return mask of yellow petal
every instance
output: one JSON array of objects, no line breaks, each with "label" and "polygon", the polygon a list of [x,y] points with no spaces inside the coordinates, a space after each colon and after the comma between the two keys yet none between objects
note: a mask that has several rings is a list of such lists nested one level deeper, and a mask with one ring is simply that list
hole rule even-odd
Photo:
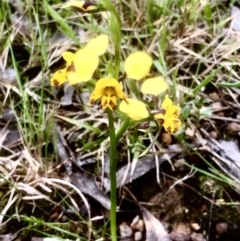
[{"label": "yellow petal", "polygon": [[99,59],[97,55],[90,51],[86,49],[82,49],[78,51],[77,51],[74,57],[73,64],[74,62],[75,71],[78,75],[79,78],[79,82],[83,81],[84,82],[89,81],[87,80],[91,79],[92,75],[98,66],[99,62]]},{"label": "yellow petal", "polygon": [[166,111],[166,116],[168,116],[174,118],[178,118],[178,117],[180,114],[179,107],[175,105],[172,105],[168,107]]},{"label": "yellow petal", "polygon": [[139,80],[143,78],[149,73],[152,63],[152,59],[147,53],[140,51],[138,52],[132,53],[132,54],[128,56],[128,57],[125,61],[124,65],[125,73],[126,71],[128,77],[137,80]]},{"label": "yellow petal", "polygon": [[104,94],[102,89],[95,89],[92,93],[90,97],[90,100],[88,104],[91,105],[96,101],[102,97],[103,95]]},{"label": "yellow petal", "polygon": [[66,51],[67,52],[63,52],[62,55],[64,59],[67,63],[67,66],[71,65],[72,61],[73,61],[74,57],[75,54],[74,54],[70,52]]},{"label": "yellow petal", "polygon": [[168,133],[172,134],[178,131],[179,130],[182,123],[177,119],[173,118],[167,118],[166,120],[165,118],[163,125],[165,129]]},{"label": "yellow petal", "polygon": [[182,124],[181,121],[180,121],[177,119],[175,119],[174,122],[174,129],[173,133],[177,132],[180,128]]},{"label": "yellow petal", "polygon": [[124,92],[120,89],[115,88],[116,94],[119,98],[126,100],[126,97]]},{"label": "yellow petal", "polygon": [[89,49],[88,50],[93,52],[97,55],[99,56],[105,53],[106,50],[108,45],[108,36],[106,35],[101,35],[93,39],[86,45],[85,49]]},{"label": "yellow petal", "polygon": [[59,70],[55,72],[50,81],[52,86],[58,87],[60,85],[67,81],[67,77],[66,68]]},{"label": "yellow petal", "polygon": [[168,107],[172,105],[172,100],[167,96],[169,95],[166,95],[164,100],[161,105],[163,109],[164,107],[165,111]]},{"label": "yellow petal", "polygon": [[89,1],[72,1],[68,2],[61,7],[64,8],[73,7],[81,10],[85,12],[92,11],[92,10],[96,10],[97,8],[97,6],[96,6],[92,3]]},{"label": "yellow petal", "polygon": [[[80,78],[78,74],[74,72],[70,72],[69,74],[68,72],[67,78],[69,82],[69,84],[74,85],[78,83],[83,82],[82,78]],[[90,79],[91,77],[91,75],[88,76],[84,78],[87,79],[87,78]]]},{"label": "yellow petal", "polygon": [[116,97],[114,96],[105,96],[105,94],[102,98],[101,103],[103,109],[107,108],[108,106],[111,110],[115,110],[116,109],[117,101]]},{"label": "yellow petal", "polygon": [[119,106],[120,111],[121,111],[126,114],[131,118],[136,121],[147,118],[149,115],[149,113],[147,109],[145,104],[138,100],[134,99],[127,98],[125,102],[125,100],[121,101],[120,105]]},{"label": "yellow petal", "polygon": [[114,78],[106,77],[104,78],[102,78],[98,80],[96,84],[95,89],[101,89],[107,87],[116,87],[114,88],[118,90],[120,89],[121,91],[122,87],[121,84],[115,79]]},{"label": "yellow petal", "polygon": [[157,77],[153,78],[150,78],[144,81],[144,82],[141,87],[141,89],[142,93],[147,94],[151,94],[156,96],[161,93],[167,90],[168,86],[166,82],[165,82],[163,77]]},{"label": "yellow petal", "polygon": [[164,114],[160,113],[157,114],[156,115],[155,113],[154,118],[158,120],[159,119],[165,120],[163,119],[165,118]]},{"label": "yellow petal", "polygon": [[168,133],[172,134],[174,130],[174,123],[172,119],[165,119],[163,125],[163,126]]},{"label": "yellow petal", "polygon": [[119,83],[116,79],[108,77],[103,78],[99,79],[95,87],[95,89],[102,89],[106,88],[106,89],[110,87],[113,87],[113,89],[115,93],[112,93],[112,94],[117,96],[122,99],[124,99],[126,98],[125,94],[122,90],[122,88],[123,88],[121,83]]},{"label": "yellow petal", "polygon": [[62,6],[62,8],[75,7],[82,9],[84,4],[85,4],[85,1],[70,1],[68,2]]}]

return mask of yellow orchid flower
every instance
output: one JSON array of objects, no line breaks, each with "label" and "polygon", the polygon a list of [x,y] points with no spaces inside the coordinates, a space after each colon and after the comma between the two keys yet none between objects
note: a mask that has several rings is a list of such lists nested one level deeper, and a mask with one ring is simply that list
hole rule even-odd
[{"label": "yellow orchid flower", "polygon": [[126,101],[121,101],[120,105],[119,106],[119,110],[126,114],[131,118],[134,120],[139,121],[139,120],[147,118],[149,115],[149,113],[147,109],[145,104],[138,100],[134,99],[127,98]]},{"label": "yellow orchid flower", "polygon": [[108,35],[101,35],[91,40],[88,44],[87,44],[85,48],[78,50],[75,54],[70,52],[65,52],[62,54],[64,59],[66,62],[66,67],[56,72],[51,79],[51,85],[58,86],[62,84],[67,81],[72,85],[76,84],[80,82],[85,82],[91,79],[94,72],[99,64],[99,56],[105,53],[108,45]]},{"label": "yellow orchid flower", "polygon": [[141,92],[144,94],[151,94],[155,96],[156,96],[161,93],[167,90],[168,86],[163,77],[156,77],[154,78],[150,78],[144,81],[141,87]]},{"label": "yellow orchid flower", "polygon": [[68,72],[71,71],[71,67],[74,56],[74,54],[70,52],[64,52],[62,55],[64,59],[66,62],[66,67],[55,72],[50,81],[52,86],[58,87],[60,85],[66,82],[67,80]]},{"label": "yellow orchid flower", "polygon": [[180,114],[180,111],[178,106],[172,104],[172,100],[166,95],[164,100],[161,105],[165,113],[159,113],[154,115],[154,119],[159,120],[157,121],[163,122],[163,126],[166,131],[171,134],[172,134],[178,131],[180,128],[182,124],[180,120],[178,119]]},{"label": "yellow orchid flower", "polygon": [[66,68],[62,69],[61,69],[55,72],[50,81],[52,86],[58,87],[60,85],[67,81],[67,75]]},{"label": "yellow orchid flower", "polygon": [[149,72],[152,65],[152,59],[147,53],[142,51],[138,51],[129,55],[127,59],[125,60],[124,64],[124,68],[128,78],[133,78],[131,79],[139,80],[145,77]]},{"label": "yellow orchid flower", "polygon": [[126,97],[122,89],[122,87],[121,85],[116,79],[108,77],[106,77],[98,80],[98,82],[97,82],[94,90],[90,97],[89,105],[91,105],[96,101],[101,98],[101,104],[103,109],[107,108],[108,106],[111,110],[115,110],[117,105],[117,98],[115,97],[118,97],[126,101]]}]

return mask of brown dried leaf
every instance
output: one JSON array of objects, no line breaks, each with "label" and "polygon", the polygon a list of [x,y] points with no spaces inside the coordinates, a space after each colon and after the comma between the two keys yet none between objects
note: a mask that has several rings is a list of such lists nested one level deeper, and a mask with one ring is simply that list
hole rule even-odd
[{"label": "brown dried leaf", "polygon": [[[156,163],[154,159],[154,157],[145,156],[139,158],[136,163],[133,174],[131,176],[131,172],[133,164],[133,162],[132,164],[123,166],[117,173],[117,188],[121,187],[142,176],[151,170],[156,167]],[[176,144],[172,144],[174,145],[171,145],[167,148],[165,148],[165,154],[161,157],[159,157],[159,163],[161,164],[165,161],[172,157],[181,152],[181,150],[182,150],[180,146]],[[103,183],[106,190],[106,192],[110,191],[110,186],[109,179],[105,179]]]},{"label": "brown dried leaf", "polygon": [[19,129],[8,128],[4,129],[6,128],[0,128],[0,148],[1,150],[1,146],[11,147],[15,145],[20,139],[20,134],[18,130]]},{"label": "brown dried leaf", "polygon": [[146,209],[142,207],[141,207],[143,218],[145,223],[146,233],[146,241],[171,241],[169,234],[166,231],[163,226],[161,222],[157,219]]},{"label": "brown dried leaf", "polygon": [[87,194],[102,204],[102,206],[109,210],[110,208],[110,200],[106,194],[101,190],[99,188],[96,182],[96,178],[92,175],[86,172],[81,168],[76,165],[75,163],[70,161],[70,158],[74,156],[67,144],[60,130],[60,128],[57,128],[58,133],[56,142],[57,150],[58,155],[62,161],[64,163],[70,178],[73,185],[77,187],[82,193]]},{"label": "brown dried leaf", "polygon": [[74,169],[77,170],[76,172],[71,174],[70,177],[71,180],[73,184],[74,185],[82,192],[89,195],[90,196],[96,200],[104,207],[109,210],[110,210],[110,200],[108,196],[100,189],[99,188],[96,182],[96,178],[92,175],[86,172],[82,169],[77,166],[75,166]]}]

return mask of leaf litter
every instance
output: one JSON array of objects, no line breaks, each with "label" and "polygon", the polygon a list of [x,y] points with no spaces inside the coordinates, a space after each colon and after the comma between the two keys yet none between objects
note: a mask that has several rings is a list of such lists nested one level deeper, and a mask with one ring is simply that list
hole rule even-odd
[{"label": "leaf litter", "polygon": [[[164,147],[158,148],[161,142],[160,138],[152,151],[164,150],[165,153],[158,158],[160,174],[152,173],[156,167],[155,153],[149,156],[138,158],[133,166],[131,154],[129,165],[120,158],[121,164],[117,173],[118,185],[120,189],[126,185],[133,191],[144,188],[141,184],[142,179],[146,184],[152,179],[156,181],[156,176],[160,175],[161,181],[154,192],[170,187],[174,184],[167,175],[172,175],[180,181],[185,174],[186,164],[189,163],[196,167],[201,167],[203,160],[194,154],[198,152],[218,166],[217,174],[221,170],[233,180],[239,183],[238,165],[239,155],[239,130],[236,125],[239,121],[236,114],[239,109],[239,92],[238,88],[239,76],[235,67],[239,64],[235,59],[235,53],[239,48],[236,34],[230,32],[228,27],[211,35],[206,28],[200,25],[186,27],[176,27],[176,35],[170,39],[166,57],[169,64],[169,69],[166,74],[164,68],[156,63],[156,67],[161,73],[171,76],[177,69],[180,73],[178,79],[181,92],[177,95],[187,94],[187,98],[196,98],[192,93],[192,83],[198,85],[205,80],[209,85],[195,89],[195,94],[201,96],[206,102],[197,109],[205,110],[205,106],[209,107],[207,100],[211,99],[208,93],[214,89],[220,96],[221,105],[210,106],[215,114],[211,116],[206,112],[192,113],[187,117],[186,126],[190,126],[191,134],[187,135],[187,143],[175,144],[176,138],[166,142]],[[54,189],[59,190],[71,197],[72,205],[80,210],[72,195],[73,186],[79,189],[79,194],[88,206],[88,199],[83,194],[87,194],[101,203],[103,207],[109,209],[109,199],[106,193],[110,191],[108,177],[103,177],[98,184],[98,174],[94,175],[85,170],[86,166],[77,167],[74,162],[76,147],[72,145],[75,138],[70,142],[70,137],[78,131],[79,139],[91,136],[89,128],[68,119],[61,118],[69,115],[77,120],[84,116],[90,124],[96,138],[101,134],[96,129],[104,129],[105,116],[100,112],[91,118],[88,112],[80,108],[76,110],[82,114],[76,114],[74,109],[79,103],[72,90],[65,87],[63,99],[57,97],[62,91],[57,89],[54,101],[45,99],[46,115],[52,114],[48,109],[53,109],[62,102],[63,107],[56,111],[54,116],[60,127],[51,131],[58,136],[56,141],[52,136],[52,143],[56,143],[56,163],[51,164],[46,176],[41,176],[45,171],[41,167],[50,158],[38,153],[35,146],[27,146],[22,132],[15,121],[21,113],[18,109],[9,109],[10,96],[14,101],[22,95],[15,83],[15,70],[8,66],[7,59],[9,49],[7,46],[1,56],[1,75],[8,81],[0,81],[0,98],[4,97],[3,105],[11,115],[1,112],[1,122],[0,137],[1,149],[0,154],[1,182],[5,189],[8,179],[17,186],[16,191],[10,184],[7,189],[8,193],[4,196],[7,201],[2,209],[1,214],[15,214],[12,208],[20,198],[23,202],[20,210],[31,203],[32,207],[41,206],[36,200],[45,200],[49,203],[58,204],[49,197]],[[54,38],[46,40],[52,43],[47,47],[50,68],[60,60],[60,53],[71,48],[75,49],[74,42],[67,39],[61,34]],[[24,92],[33,103],[40,103],[41,99],[38,90],[44,80],[48,80],[49,72],[40,72],[23,84]],[[221,207],[214,200],[219,199],[220,195],[217,190],[214,196],[210,193],[203,193],[201,188],[197,197],[204,195],[211,201],[204,203],[198,199],[194,204],[198,208],[212,213],[209,218],[216,224],[221,223],[226,224],[228,220],[220,220],[215,205]],[[155,238],[159,231],[154,229],[161,226],[159,213],[155,213],[156,220],[146,209],[142,216],[149,217],[146,226],[146,236]],[[26,23],[20,15],[12,35],[13,41],[23,37],[28,44],[32,41],[27,39]],[[141,39],[144,43],[159,60],[161,57],[156,43],[161,33],[161,26],[158,19],[154,24],[159,27],[159,33],[152,38]],[[191,179],[177,182],[176,189],[181,192],[171,196],[178,200],[178,195],[184,201],[181,191],[185,184],[198,188],[194,183],[203,184],[196,173]],[[131,26],[128,22],[129,15],[120,14],[128,31],[134,31],[141,27],[141,21],[137,21]],[[230,20],[233,30],[238,31],[238,10],[233,6]],[[83,152],[79,158],[86,156],[90,159],[96,159],[97,150],[87,153]],[[234,198],[229,198],[223,195],[226,200],[236,200],[227,186],[221,190]],[[169,16],[169,25],[173,30],[176,25],[181,26],[181,22],[175,21]],[[61,166],[66,167],[66,172],[70,180],[62,180]],[[6,225],[12,220],[1,215],[1,222]],[[33,57],[25,68],[38,64]],[[196,66],[199,62],[205,67],[196,74]],[[184,159],[179,169],[174,165],[180,158]],[[78,28],[77,32],[86,37],[90,31],[82,31]],[[145,9],[136,3],[138,15]],[[170,223],[177,223],[180,215],[179,212],[174,218]],[[195,209],[194,211],[204,224],[204,218]],[[230,122],[235,124],[235,127],[223,128]],[[131,39],[126,39],[126,45],[131,46]],[[68,188],[63,185],[70,185],[71,178],[74,185]],[[211,72],[216,70],[215,74],[210,81]],[[205,132],[199,132],[199,127],[204,128]],[[239,194],[239,189],[235,185],[234,189]],[[201,114],[201,120],[197,119],[197,114]],[[143,27],[142,32],[147,34],[147,30]],[[147,174],[151,174],[150,178],[145,180]],[[142,202],[143,197],[139,197],[137,201]],[[11,123],[5,124],[14,116]],[[223,139],[225,134],[230,140]],[[178,15],[181,9],[175,9]],[[169,84],[174,84],[170,77]],[[206,132],[216,137],[209,137]],[[98,162],[93,160],[91,166]],[[169,236],[163,231],[161,235]],[[35,49],[34,42],[30,47]],[[204,230],[210,230],[208,225]],[[205,166],[204,171],[210,168]],[[212,210],[210,204],[214,203]],[[193,241],[197,238],[191,236]],[[148,191],[152,188],[148,185]],[[122,49],[124,55],[126,50]],[[101,118],[100,122],[95,120]],[[136,183],[140,183],[136,188]],[[202,207],[207,204],[207,208]],[[102,183],[104,188],[101,190]],[[197,105],[202,103],[193,103]]]}]

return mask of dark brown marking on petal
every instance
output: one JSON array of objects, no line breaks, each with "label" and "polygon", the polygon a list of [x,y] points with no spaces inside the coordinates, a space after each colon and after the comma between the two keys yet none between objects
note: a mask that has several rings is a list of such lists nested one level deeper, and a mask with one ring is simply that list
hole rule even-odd
[{"label": "dark brown marking on petal", "polygon": [[176,109],[173,114],[174,116],[178,117],[179,115],[179,111]]},{"label": "dark brown marking on petal", "polygon": [[107,97],[108,97],[108,93],[104,92],[104,96]]},{"label": "dark brown marking on petal", "polygon": [[168,127],[167,130],[168,133],[172,134],[173,133],[171,127]]},{"label": "dark brown marking on petal", "polygon": [[83,9],[87,10],[88,7],[93,6],[97,6],[95,4],[90,1],[85,1],[85,2],[82,7]]},{"label": "dark brown marking on petal", "polygon": [[73,62],[71,62],[71,63],[68,67],[67,65],[66,72],[76,72],[75,67]]},{"label": "dark brown marking on petal", "polygon": [[114,110],[116,109],[116,106],[112,100],[109,101],[109,105],[113,111]]},{"label": "dark brown marking on petal", "polygon": [[175,119],[174,121],[173,119],[174,124],[174,128],[173,133],[174,133],[178,131],[180,127],[180,124],[179,120]]},{"label": "dark brown marking on petal", "polygon": [[104,88],[104,96],[106,97],[111,98],[115,96],[116,96],[116,92],[114,88],[112,87],[108,87],[110,86]]},{"label": "dark brown marking on petal", "polygon": [[173,134],[177,132],[178,130],[178,128],[174,128],[173,133],[172,131]]},{"label": "dark brown marking on petal", "polygon": [[55,79],[52,81],[53,85],[53,86],[58,87],[59,85],[59,84],[58,80]]},{"label": "dark brown marking on petal", "polygon": [[95,99],[92,99],[88,102],[92,105],[96,100]]}]

